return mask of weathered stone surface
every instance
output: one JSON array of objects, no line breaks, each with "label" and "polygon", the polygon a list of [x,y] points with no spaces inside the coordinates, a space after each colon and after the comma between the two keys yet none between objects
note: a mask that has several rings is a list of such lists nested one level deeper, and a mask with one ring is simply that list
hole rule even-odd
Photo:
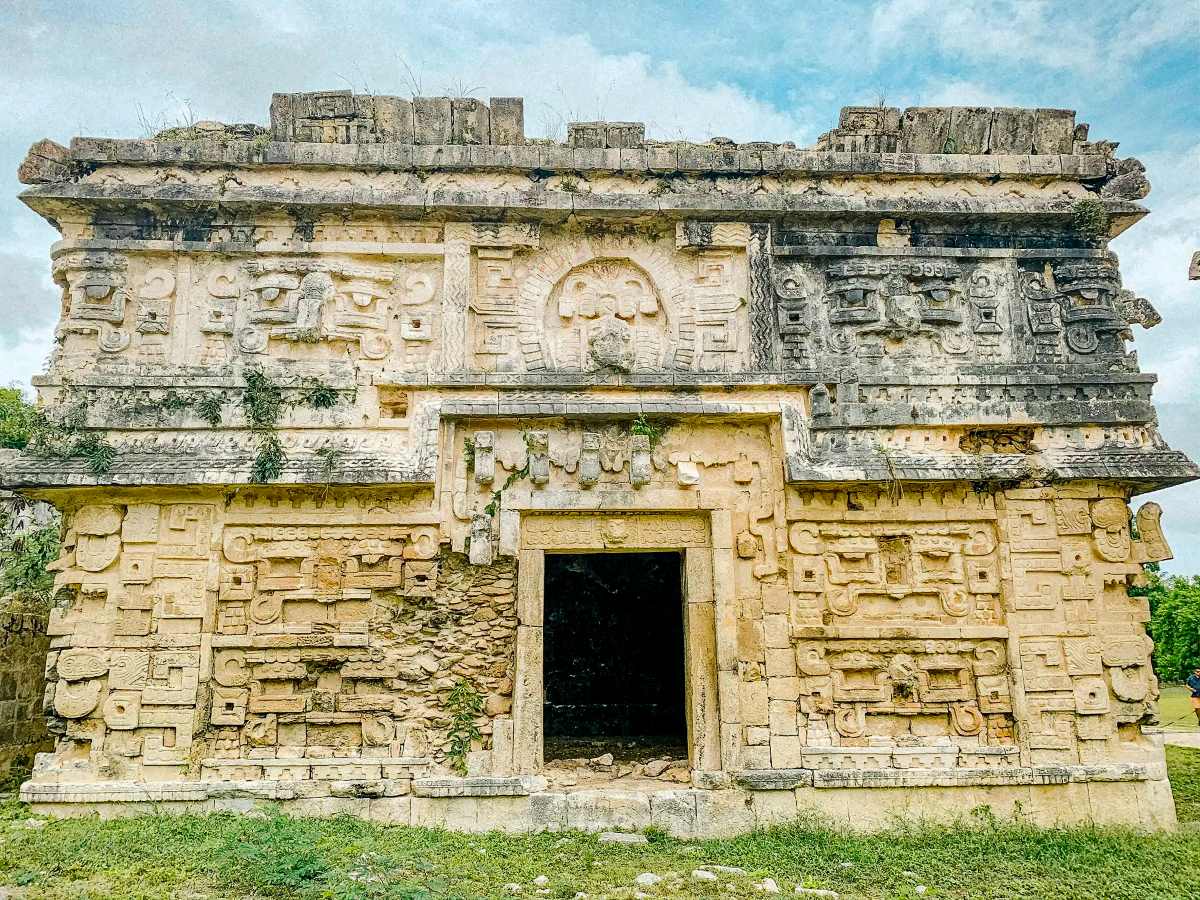
[{"label": "weathered stone surface", "polygon": [[[1144,215],[1145,171],[1060,110],[849,107],[813,150],[765,142],[656,143],[638,122],[572,123],[566,144],[525,143],[519,98],[396,98],[339,92],[275,95],[270,128],[212,123],[147,141],[80,140],[31,150],[23,199],[63,231],[51,265],[63,300],[54,358],[37,384],[44,407],[96,441],[85,456],[0,453],[0,478],[62,508],[67,546],[56,568],[63,599],[50,616],[45,706],[59,745],[41,758],[24,797],[46,809],[194,803],[233,809],[262,798],[318,814],[347,809],[389,821],[463,828],[638,830],[654,824],[686,838],[729,833],[786,820],[809,808],[862,825],[902,812],[941,814],[1035,803],[1039,821],[1116,817],[1162,827],[1172,820],[1161,771],[1144,603],[1125,594],[1145,563],[1169,558],[1156,504],[1129,509],[1133,494],[1196,477],[1196,467],[1158,436],[1148,377],[1128,348],[1133,325],[1156,325],[1154,306],[1125,287],[1106,240]],[[630,763],[598,751],[573,770],[543,764],[544,554],[682,552],[689,746],[682,758]],[[1081,228],[1087,212],[1100,200],[1108,230]]]},{"label": "weathered stone surface", "polygon": [[59,182],[67,180],[71,177],[71,155],[68,149],[49,139],[43,139],[33,144],[18,169],[17,176],[20,183],[28,185]]},{"label": "weathered stone surface", "polygon": [[490,143],[495,145],[512,146],[525,144],[524,127],[523,98],[498,98],[492,97],[490,101]]}]

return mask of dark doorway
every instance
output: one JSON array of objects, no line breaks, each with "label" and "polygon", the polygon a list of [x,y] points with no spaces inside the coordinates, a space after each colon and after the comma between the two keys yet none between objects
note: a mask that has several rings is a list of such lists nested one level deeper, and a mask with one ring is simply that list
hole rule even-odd
[{"label": "dark doorway", "polygon": [[664,756],[686,757],[686,730],[681,559],[679,553],[619,553],[611,554],[547,554],[545,561],[544,626],[544,714],[545,756],[546,760],[596,756],[609,751],[618,759],[635,761]]}]

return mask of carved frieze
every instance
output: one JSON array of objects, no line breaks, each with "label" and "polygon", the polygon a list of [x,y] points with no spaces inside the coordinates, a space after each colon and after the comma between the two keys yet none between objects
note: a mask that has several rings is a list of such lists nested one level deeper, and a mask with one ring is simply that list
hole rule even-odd
[{"label": "carved frieze", "polygon": [[1079,261],[1062,261],[1038,267],[1023,268],[1020,274],[1022,294],[1027,306],[1030,327],[1034,337],[1036,361],[1052,362],[1108,356],[1125,363],[1125,342],[1132,339],[1130,325],[1134,323],[1150,328],[1161,320],[1149,302],[1123,289],[1115,259],[1090,259]]}]

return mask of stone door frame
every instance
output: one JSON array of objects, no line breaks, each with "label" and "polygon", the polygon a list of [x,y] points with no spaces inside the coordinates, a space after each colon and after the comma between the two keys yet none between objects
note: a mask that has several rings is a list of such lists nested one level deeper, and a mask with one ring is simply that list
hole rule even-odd
[{"label": "stone door frame", "polygon": [[[714,588],[714,555],[712,522],[706,510],[685,513],[661,512],[580,513],[569,511],[521,512],[518,560],[516,657],[514,666],[513,761],[516,774],[537,774],[544,766],[543,706],[544,702],[543,662],[544,562],[546,553],[635,552],[681,552],[685,681],[685,703],[690,767],[696,771],[715,772],[734,768],[722,747],[736,747],[736,698],[719,690],[717,647],[735,645],[733,614],[719,617]],[[624,528],[623,537],[605,533]],[[730,589],[721,606],[731,605]]]}]

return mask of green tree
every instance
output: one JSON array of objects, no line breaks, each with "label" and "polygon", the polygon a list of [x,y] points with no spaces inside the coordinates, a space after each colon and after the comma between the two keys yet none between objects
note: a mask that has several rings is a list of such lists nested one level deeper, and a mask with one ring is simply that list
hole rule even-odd
[{"label": "green tree", "polygon": [[[47,565],[57,559],[61,551],[60,528],[57,521],[41,527],[17,532],[12,531],[10,515],[0,516],[0,595],[36,605],[45,606],[49,601],[54,579],[53,573],[47,571]],[[45,418],[25,400],[19,387],[0,388],[0,449],[25,449],[37,433],[45,428]]]},{"label": "green tree", "polygon": [[1200,576],[1163,576],[1156,565],[1147,567],[1148,585],[1144,588],[1131,590],[1136,595],[1146,596],[1149,602],[1151,615],[1149,632],[1155,643],[1153,663],[1156,675],[1164,682],[1181,682],[1200,662]]},{"label": "green tree", "polygon": [[15,449],[24,449],[30,441],[38,419],[38,415],[35,409],[25,401],[20,390],[16,387],[0,388],[0,448]]}]

